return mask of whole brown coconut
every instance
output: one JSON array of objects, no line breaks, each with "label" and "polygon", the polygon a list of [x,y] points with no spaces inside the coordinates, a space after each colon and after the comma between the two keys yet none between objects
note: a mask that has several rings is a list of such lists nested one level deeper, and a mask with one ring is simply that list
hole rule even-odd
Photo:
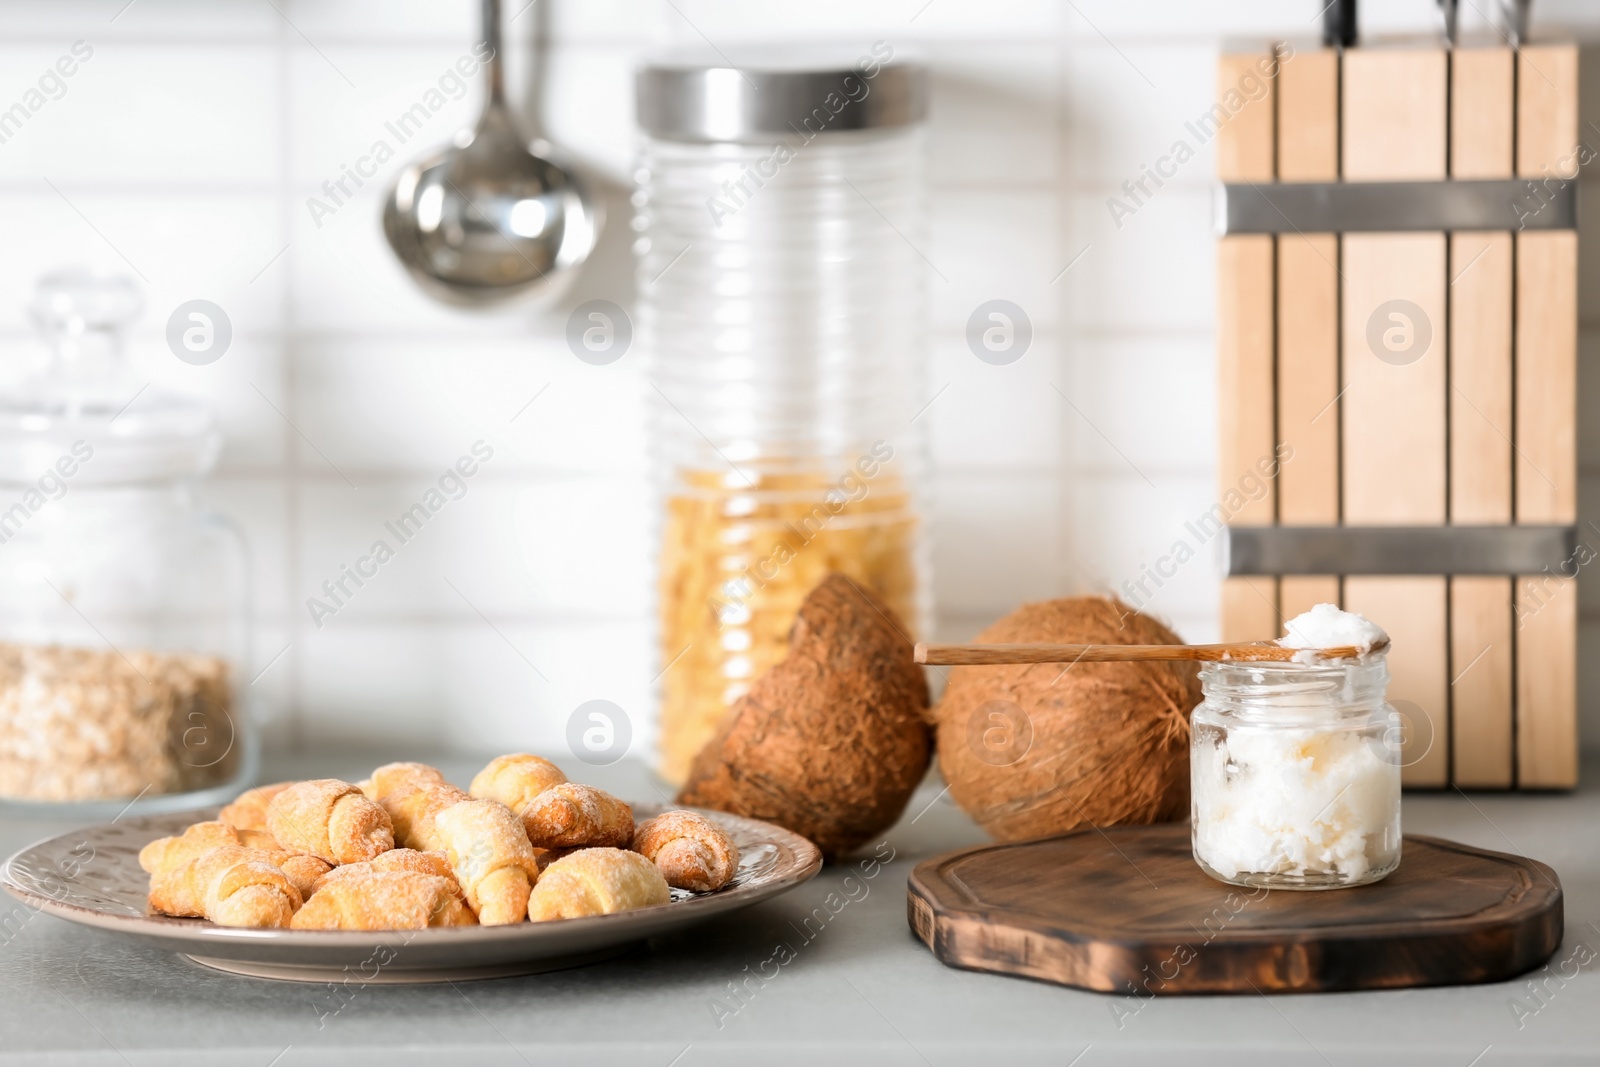
[{"label": "whole brown coconut", "polygon": [[713,738],[697,755],[676,801],[771,821],[811,839],[825,855],[836,857],[867,841],[896,822],[929,764],[931,745],[924,713],[930,699],[921,668],[913,663],[913,647],[888,609],[848,578],[831,573],[804,600],[791,632],[789,655],[760,678],[729,712]]},{"label": "whole brown coconut", "polygon": [[[1186,817],[1189,803],[1189,712],[1202,700],[1194,664],[1150,662],[962,666],[951,669],[946,693],[934,712],[940,767],[957,802],[995,838],[1008,842],[1058,835],[1085,826],[1168,821]],[[988,628],[976,640],[981,643],[1181,644],[1174,632],[1112,598],[1078,597],[1024,605]]]}]

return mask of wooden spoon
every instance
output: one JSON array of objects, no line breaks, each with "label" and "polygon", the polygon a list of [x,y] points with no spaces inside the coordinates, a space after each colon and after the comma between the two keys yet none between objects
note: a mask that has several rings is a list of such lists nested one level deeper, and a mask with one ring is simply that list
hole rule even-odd
[{"label": "wooden spoon", "polygon": [[[918,643],[915,647],[915,663],[937,665],[988,665],[1049,663],[1144,661],[1179,661],[1282,662],[1293,661],[1299,653],[1313,650],[1320,659],[1353,659],[1362,656],[1362,650],[1354,646],[1338,646],[1312,650],[1297,649],[1266,642],[1198,645],[1178,645],[1096,644],[1084,645],[1050,644],[938,644]],[[1372,644],[1370,652],[1381,652],[1387,649],[1389,640],[1383,639]]]}]

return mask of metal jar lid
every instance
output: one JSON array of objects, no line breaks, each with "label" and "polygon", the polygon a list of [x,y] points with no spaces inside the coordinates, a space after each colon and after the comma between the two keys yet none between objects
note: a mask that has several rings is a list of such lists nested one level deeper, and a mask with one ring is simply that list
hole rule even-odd
[{"label": "metal jar lid", "polygon": [[700,49],[674,51],[652,58],[638,71],[635,83],[639,127],[656,138],[687,141],[762,141],[774,135],[893,128],[919,123],[927,113],[927,70],[922,64],[895,57],[895,49],[881,41],[863,49],[824,47]]}]

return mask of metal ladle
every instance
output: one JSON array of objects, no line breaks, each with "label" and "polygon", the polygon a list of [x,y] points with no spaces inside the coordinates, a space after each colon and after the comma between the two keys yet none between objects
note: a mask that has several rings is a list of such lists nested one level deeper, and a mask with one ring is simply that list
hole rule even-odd
[{"label": "metal ladle", "polygon": [[592,199],[572,173],[550,160],[551,147],[541,139],[532,140],[530,151],[504,101],[499,0],[482,0],[487,99],[475,128],[457,135],[455,146],[415,162],[401,172],[384,206],[384,232],[398,258],[425,292],[443,301],[461,306],[480,307],[536,297],[553,300],[563,292],[594,248],[601,220]]}]

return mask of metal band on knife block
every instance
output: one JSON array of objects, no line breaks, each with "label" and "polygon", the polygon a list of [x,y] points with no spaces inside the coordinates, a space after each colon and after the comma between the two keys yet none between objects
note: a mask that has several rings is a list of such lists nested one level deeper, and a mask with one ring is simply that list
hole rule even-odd
[{"label": "metal band on knife block", "polygon": [[1216,216],[1219,235],[1303,233],[1574,230],[1577,225],[1577,181],[1554,178],[1548,181],[1527,179],[1499,180],[1226,183],[1218,186]]},{"label": "metal band on knife block", "polygon": [[1567,577],[1576,572],[1576,528],[1569,525],[1518,525],[1514,526],[1341,527],[1279,526],[1227,527],[1225,573],[1229,575],[1534,575],[1545,573]]}]

